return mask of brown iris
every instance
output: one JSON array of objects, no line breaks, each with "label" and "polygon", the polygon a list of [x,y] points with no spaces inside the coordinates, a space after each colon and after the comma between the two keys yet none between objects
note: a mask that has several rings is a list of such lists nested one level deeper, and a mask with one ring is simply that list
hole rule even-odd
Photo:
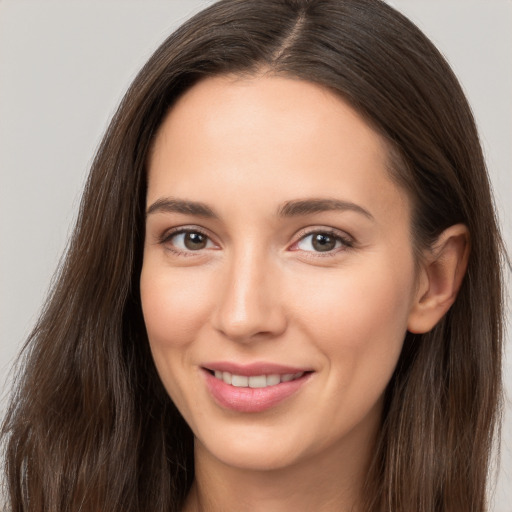
[{"label": "brown iris", "polygon": [[336,244],[336,238],[330,235],[323,233],[315,233],[312,238],[312,245],[315,250],[320,252],[324,252],[329,251],[335,248]]},{"label": "brown iris", "polygon": [[188,232],[184,234],[184,244],[187,249],[192,250],[198,250],[206,248],[208,238],[204,234],[196,232]]}]

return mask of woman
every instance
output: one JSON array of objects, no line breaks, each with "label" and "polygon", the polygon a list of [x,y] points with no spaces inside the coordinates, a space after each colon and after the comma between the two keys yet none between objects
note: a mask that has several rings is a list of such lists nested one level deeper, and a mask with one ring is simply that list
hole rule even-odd
[{"label": "woman", "polygon": [[159,48],[133,83],[114,118],[95,159],[66,261],[44,312],[27,345],[27,363],[5,424],[8,481],[12,510],[339,510],[448,511],[485,510],[486,477],[500,397],[501,337],[500,241],[478,138],[469,107],[452,72],[437,51],[411,23],[380,1],[228,1],[218,2],[189,21]]}]

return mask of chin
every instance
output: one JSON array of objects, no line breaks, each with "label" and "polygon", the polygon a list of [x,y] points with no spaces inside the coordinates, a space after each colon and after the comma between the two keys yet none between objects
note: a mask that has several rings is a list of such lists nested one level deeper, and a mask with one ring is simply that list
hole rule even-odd
[{"label": "chin", "polygon": [[221,439],[218,435],[213,439],[207,439],[203,442],[196,438],[196,450],[208,452],[225,465],[239,469],[253,471],[269,471],[281,469],[296,464],[300,454],[298,445],[289,438],[287,443],[282,443],[282,437],[276,438],[275,434],[271,439],[263,439],[266,436],[249,434],[245,435],[230,436],[226,439]]}]

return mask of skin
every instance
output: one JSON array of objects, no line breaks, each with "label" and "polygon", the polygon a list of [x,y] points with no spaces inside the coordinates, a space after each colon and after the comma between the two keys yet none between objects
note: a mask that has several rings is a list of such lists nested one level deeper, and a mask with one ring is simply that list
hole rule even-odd
[{"label": "skin", "polygon": [[[412,248],[409,197],[389,178],[387,145],[352,108],[331,92],[310,82],[262,74],[251,78],[225,76],[205,79],[185,93],[168,114],[157,136],[148,165],[147,222],[141,285],[142,306],[153,357],[163,384],[195,434],[196,478],[184,510],[297,511],[358,510],[362,484],[381,419],[383,394],[397,362],[407,328],[419,333],[432,328],[453,301],[464,271],[468,245],[465,227],[456,226],[444,233],[435,249],[428,252],[418,270]],[[220,406],[208,391],[201,366],[210,361],[230,361],[242,364],[264,361],[311,369],[311,375],[295,394],[264,412],[243,413]],[[343,201],[352,205],[348,208],[283,216],[278,213],[288,202],[321,198]],[[170,199],[206,203],[216,218],[156,206]],[[184,237],[171,231],[184,228],[206,235],[204,248],[186,248]],[[311,232],[328,232],[336,244],[332,250],[320,252],[312,242]]]}]

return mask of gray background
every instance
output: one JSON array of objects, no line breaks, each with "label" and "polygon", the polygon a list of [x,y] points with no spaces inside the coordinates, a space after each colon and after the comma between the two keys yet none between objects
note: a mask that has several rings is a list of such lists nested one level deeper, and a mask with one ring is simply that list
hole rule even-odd
[{"label": "gray background", "polygon": [[[37,316],[74,221],[82,187],[94,153],[109,120],[128,85],[147,58],[168,33],[192,13],[208,3],[204,0],[133,1],[25,0],[0,0],[0,383],[5,401],[9,367]],[[427,33],[449,60],[467,92],[481,132],[504,234],[510,251],[512,242],[512,2],[507,0],[395,0],[389,2],[407,15]],[[505,372],[507,389],[506,420],[503,428],[501,468],[496,468],[498,482],[491,500],[494,512],[512,512],[512,361],[509,341]]]}]

